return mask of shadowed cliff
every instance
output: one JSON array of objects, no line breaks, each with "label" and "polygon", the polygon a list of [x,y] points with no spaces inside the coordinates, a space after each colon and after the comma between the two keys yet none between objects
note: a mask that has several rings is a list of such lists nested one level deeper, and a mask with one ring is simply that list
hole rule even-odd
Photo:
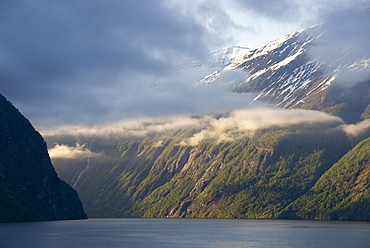
[{"label": "shadowed cliff", "polygon": [[45,142],[39,133],[35,130],[27,119],[4,97],[0,94],[0,221],[52,220],[73,219],[87,218],[76,191],[63,181],[59,179],[51,163],[47,150]]}]

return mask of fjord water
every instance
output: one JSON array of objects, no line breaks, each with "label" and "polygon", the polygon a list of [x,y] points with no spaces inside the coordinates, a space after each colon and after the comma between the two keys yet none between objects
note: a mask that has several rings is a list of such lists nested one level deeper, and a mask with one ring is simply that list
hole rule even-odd
[{"label": "fjord water", "polygon": [[292,247],[309,248],[324,247],[328,248],[353,247],[360,248],[370,247],[370,223],[309,221],[279,220],[246,220],[224,219],[90,219],[86,220],[62,221],[0,223],[0,248],[26,247],[31,248],[57,248],[72,247],[76,248],[87,247],[91,248],[96,247],[102,248],[131,247],[159,248],[174,247],[203,247],[228,248],[233,247],[237,248],[284,247]]}]

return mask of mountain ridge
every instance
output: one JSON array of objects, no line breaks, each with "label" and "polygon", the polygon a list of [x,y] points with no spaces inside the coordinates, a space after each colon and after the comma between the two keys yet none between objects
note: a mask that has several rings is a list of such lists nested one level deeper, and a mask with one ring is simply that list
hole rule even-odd
[{"label": "mountain ridge", "polygon": [[[88,144],[94,136],[94,146],[84,150],[87,155],[72,159],[60,157],[52,158],[59,175],[72,185],[76,182],[76,178],[84,171],[75,187],[79,194],[89,216],[97,217],[252,218],[285,218],[302,219],[370,221],[368,209],[365,205],[370,199],[369,185],[370,175],[366,156],[361,156],[368,152],[370,97],[370,76],[359,81],[356,76],[351,83],[343,85],[344,76],[359,74],[366,75],[368,68],[366,51],[363,58],[353,57],[348,61],[347,51],[336,53],[335,61],[312,59],[312,51],[320,47],[326,37],[321,25],[284,36],[259,48],[242,50],[226,49],[213,54],[220,57],[214,72],[205,76],[195,87],[219,82],[233,86],[235,93],[252,92],[257,94],[255,101],[266,102],[276,107],[272,109],[260,108],[220,113],[178,120],[175,125],[173,121],[137,123],[139,128],[131,131],[122,126],[122,132],[111,132],[109,128],[93,132],[83,133],[66,132],[46,135],[49,144],[63,144],[67,149],[77,144]],[[342,179],[341,174],[346,175],[345,180],[355,182],[339,190],[333,190]],[[317,194],[322,189],[327,196],[338,198],[339,204]],[[312,202],[330,207],[316,207]],[[90,152],[100,155],[88,158]],[[336,197],[344,192],[350,196]],[[87,160],[92,162],[87,170]],[[356,161],[354,154],[361,154]],[[182,121],[187,124],[178,125]],[[352,172],[358,171],[360,176]]]},{"label": "mountain ridge", "polygon": [[40,134],[34,129],[29,121],[4,97],[0,95],[0,196],[0,221],[18,221],[41,220],[70,219],[80,219],[86,217],[76,191],[63,181],[59,179],[51,163],[47,150],[46,143]]},{"label": "mountain ridge", "polygon": [[[350,151],[353,143],[345,133],[331,124],[308,124],[283,127],[273,127],[259,130],[254,134],[244,134],[232,142],[218,142],[213,138],[207,139],[194,146],[179,146],[179,141],[194,134],[187,128],[140,139],[119,138],[120,142],[112,141],[99,137],[95,139],[92,151],[98,152],[111,150],[111,153],[92,159],[90,168],[84,173],[76,187],[87,212],[90,217],[171,217],[246,218],[292,218],[293,213],[287,214],[285,209],[310,191],[343,156]],[[72,168],[83,170],[86,159],[59,159],[54,160],[58,174],[68,182],[73,183]],[[353,214],[361,209],[361,205],[350,214],[339,207],[337,211],[343,211],[349,217],[333,216],[329,219],[356,220],[369,221],[368,217],[357,216]],[[324,211],[322,215],[312,216],[302,214],[294,218],[325,219]],[[364,200],[369,198],[366,184],[362,184],[360,189],[364,191]],[[362,177],[362,181],[369,177],[366,167]],[[83,141],[83,135],[78,138]],[[75,170],[74,175],[80,173]],[[300,211],[299,207],[293,211]],[[158,145],[160,140],[162,145]]]},{"label": "mountain ridge", "polygon": [[[348,59],[348,48],[344,46],[329,48],[336,54],[334,59],[326,61],[315,53],[326,47],[322,46],[325,42],[323,25],[317,25],[307,29],[301,30],[277,39],[257,48],[246,50],[243,59],[235,61],[208,75],[196,84],[209,84],[214,82],[222,76],[235,72],[244,72],[230,81],[233,86],[233,91],[237,93],[251,92],[256,94],[253,102],[266,102],[278,107],[291,109],[296,108],[319,110],[337,115],[353,123],[360,120],[348,118],[348,112],[343,107],[344,102],[338,102],[338,98],[344,97],[349,88],[355,88],[360,83],[364,90],[363,95],[352,98],[367,98],[369,93],[370,57],[367,52]],[[342,81],[355,74],[368,75],[354,80],[346,85]],[[363,111],[369,103],[364,103],[361,107]],[[344,112],[338,115],[340,111]]]}]

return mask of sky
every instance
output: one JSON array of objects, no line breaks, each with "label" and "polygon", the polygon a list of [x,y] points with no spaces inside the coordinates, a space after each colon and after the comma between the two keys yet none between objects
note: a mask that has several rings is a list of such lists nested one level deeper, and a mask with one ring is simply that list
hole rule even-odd
[{"label": "sky", "polygon": [[30,0],[26,1],[4,0],[0,2],[0,92],[18,108],[39,131],[65,125],[91,125],[108,123],[124,119],[141,118],[147,116],[156,117],[183,114],[199,114],[243,108],[249,103],[250,95],[236,95],[228,91],[227,87],[218,85],[194,89],[192,85],[204,75],[202,71],[189,75],[188,71],[180,70],[176,66],[179,62],[199,60],[207,56],[210,52],[233,46],[255,48],[289,33],[327,21],[331,25],[351,11],[370,7],[370,0],[196,0],[192,1],[182,0],[109,0],[105,1],[61,0]]}]

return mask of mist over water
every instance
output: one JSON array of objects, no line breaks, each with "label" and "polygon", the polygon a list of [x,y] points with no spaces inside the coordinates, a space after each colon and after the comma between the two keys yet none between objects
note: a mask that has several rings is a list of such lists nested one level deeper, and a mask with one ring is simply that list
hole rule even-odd
[{"label": "mist over water", "polygon": [[232,247],[237,248],[245,247],[266,248],[277,247],[294,248],[298,247],[303,248],[323,247],[330,248],[346,248],[350,247],[363,248],[367,247],[370,242],[370,223],[306,221],[272,220],[208,219],[88,219],[90,220],[11,223],[0,223],[0,247],[5,248],[25,247],[32,248],[57,248],[72,247],[76,248],[89,247],[109,248],[122,247],[128,248],[133,247],[157,248],[176,247],[210,247],[215,248]]}]

